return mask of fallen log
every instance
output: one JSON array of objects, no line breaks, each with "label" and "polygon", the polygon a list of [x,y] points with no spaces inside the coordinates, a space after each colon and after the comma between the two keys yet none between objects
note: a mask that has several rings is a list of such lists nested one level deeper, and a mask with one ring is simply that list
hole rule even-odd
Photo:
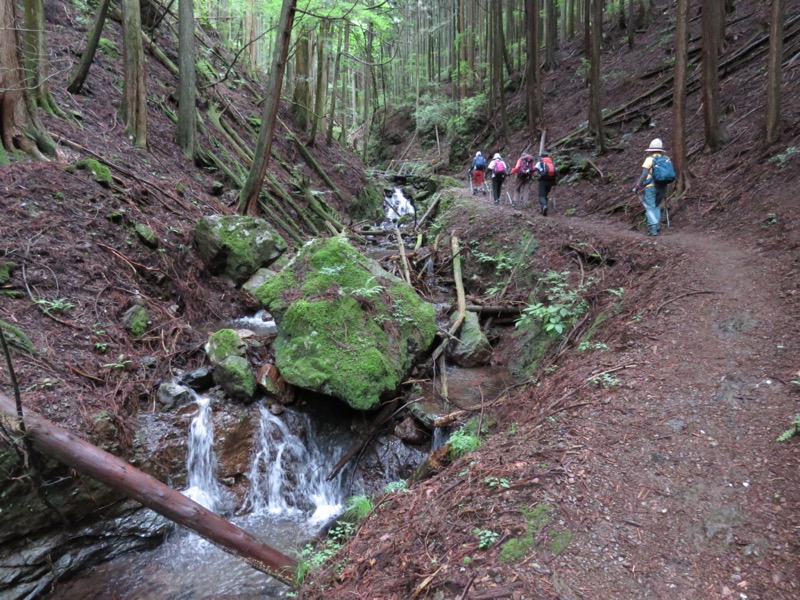
[{"label": "fallen log", "polygon": [[[453,271],[457,295],[458,311],[457,317],[449,330],[450,337],[456,335],[465,319],[466,309],[466,300],[462,277],[461,268],[459,241],[457,236],[451,236],[451,246],[453,265]],[[449,337],[442,341],[432,354],[432,361],[435,363],[439,356],[443,353],[450,342]]]},{"label": "fallen log", "polygon": [[[31,411],[26,411],[24,418],[27,438],[35,450],[105,484],[171,520],[192,530],[230,553],[240,557],[255,568],[288,585],[292,586],[296,562],[292,559],[180,493],[114,455],[106,452]],[[0,417],[7,429],[18,432],[21,421],[17,415],[14,401],[0,393]]]}]

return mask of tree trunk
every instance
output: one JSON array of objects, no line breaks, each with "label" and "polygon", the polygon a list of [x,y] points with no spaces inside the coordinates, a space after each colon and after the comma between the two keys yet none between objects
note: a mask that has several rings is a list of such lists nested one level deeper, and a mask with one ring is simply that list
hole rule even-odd
[{"label": "tree trunk", "polygon": [[303,33],[296,43],[295,64],[295,78],[293,98],[293,104],[291,110],[293,117],[294,123],[301,133],[305,132],[308,124],[310,96],[310,87],[309,83],[310,73],[310,41],[307,33]]},{"label": "tree trunk", "polygon": [[179,98],[177,132],[177,141],[185,157],[190,160],[194,158],[195,150],[196,122],[195,109],[196,86],[195,82],[194,15],[194,9],[193,0],[179,0]]},{"label": "tree trunk", "polygon": [[589,130],[594,135],[601,153],[605,152],[605,143],[603,121],[601,106],[601,92],[600,88],[601,78],[600,62],[603,18],[602,7],[602,0],[590,0],[592,9],[591,16],[591,48],[589,82]]},{"label": "tree trunk", "polygon": [[[252,566],[291,586],[295,561],[185,496],[119,458],[87,442],[68,431],[33,413],[27,411],[24,416],[26,434],[35,450],[99,481],[130,498],[134,499],[169,519],[192,530],[227,551],[244,559]],[[20,424],[14,402],[0,393],[0,413],[6,417],[3,421],[17,424],[13,427],[16,431]]]},{"label": "tree trunk", "polygon": [[338,32],[337,51],[334,66],[334,71],[331,89],[331,99],[328,126],[326,134],[326,143],[329,147],[332,144],[334,123],[336,118],[336,106],[337,96],[336,89],[340,74],[340,69],[342,50],[343,27],[339,25]]},{"label": "tree trunk", "polygon": [[61,114],[58,109],[49,91],[47,66],[47,53],[45,39],[45,23],[44,8],[42,0],[24,0],[24,24],[22,53],[29,99],[37,106],[52,114]]},{"label": "tree trunk", "polygon": [[716,0],[703,0],[701,21],[702,35],[703,108],[705,135],[705,145],[704,152],[709,153],[715,152],[726,141],[727,133],[720,121],[721,116],[718,61],[720,36],[724,19],[724,4]]},{"label": "tree trunk", "polygon": [[530,138],[535,139],[538,133],[540,123],[543,117],[543,107],[541,91],[541,80],[539,62],[539,49],[540,45],[536,33],[538,31],[539,7],[540,0],[525,0],[526,26],[526,56],[527,113]]},{"label": "tree trunk", "polygon": [[268,165],[280,99],[285,65],[286,63],[295,11],[296,0],[283,0],[280,17],[276,31],[276,40],[274,45],[270,71],[265,93],[262,111],[262,123],[259,132],[254,153],[254,160],[239,196],[239,210],[251,214],[255,214],[259,197]]},{"label": "tree trunk", "polygon": [[146,147],[147,114],[146,92],[142,38],[140,4],[139,0],[122,0],[123,18],[123,51],[124,73],[123,96],[121,108],[121,115],[126,124],[126,135],[132,139],[134,146]]},{"label": "tree trunk", "polygon": [[493,2],[494,18],[494,53],[493,68],[496,88],[498,91],[499,108],[501,116],[501,123],[503,140],[507,145],[509,138],[508,120],[507,118],[504,82],[505,78],[503,72],[503,63],[504,47],[502,29],[502,5],[500,0]]},{"label": "tree trunk", "polygon": [[556,59],[557,41],[557,24],[555,0],[546,0],[546,48],[544,66],[544,70],[551,71],[557,68],[558,64]]},{"label": "tree trunk", "polygon": [[766,129],[766,141],[770,143],[775,141],[778,135],[781,107],[781,84],[784,26],[784,15],[785,9],[784,0],[772,0],[772,11],[770,27],[770,45],[768,61],[767,102]]},{"label": "tree trunk", "polygon": [[[345,68],[342,78],[341,92],[342,100],[342,114],[341,127],[339,141],[342,145],[346,144],[347,136],[348,102],[347,87],[349,70]],[[349,52],[350,24],[346,23],[344,26],[344,38],[343,42],[344,50],[344,55],[347,56]]]},{"label": "tree trunk", "polygon": [[687,180],[686,119],[688,56],[689,34],[689,0],[677,0],[676,18],[673,113],[673,159],[677,177],[674,190],[681,195],[687,188]]},{"label": "tree trunk", "polygon": [[327,85],[325,78],[325,62],[324,46],[327,35],[328,28],[328,24],[326,20],[322,20],[319,25],[317,39],[317,70],[315,92],[314,113],[312,116],[312,125],[307,146],[312,147],[314,146],[316,134],[323,116],[323,112],[325,103],[325,93]]},{"label": "tree trunk", "polygon": [[21,41],[16,22],[16,10],[13,0],[0,0],[0,142],[0,165],[7,163],[6,151],[21,151],[40,159],[45,159],[45,154],[54,155],[56,151],[56,146],[39,119],[34,105],[27,96],[18,53]]},{"label": "tree trunk", "polygon": [[94,22],[87,36],[87,41],[86,46],[71,76],[67,89],[70,93],[75,94],[80,92],[87,76],[99,42],[110,4],[110,0],[101,0],[96,13]]},{"label": "tree trunk", "polygon": [[635,14],[634,10],[635,4],[635,0],[628,0],[628,13],[626,25],[627,25],[627,30],[628,46],[629,50],[633,50],[634,46],[635,30]]}]

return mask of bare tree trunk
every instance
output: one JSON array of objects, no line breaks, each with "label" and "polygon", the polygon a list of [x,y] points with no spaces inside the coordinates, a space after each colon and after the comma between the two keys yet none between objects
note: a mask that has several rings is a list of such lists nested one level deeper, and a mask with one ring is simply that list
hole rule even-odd
[{"label": "bare tree trunk", "polygon": [[295,64],[295,78],[293,98],[293,103],[291,109],[295,126],[299,129],[301,133],[305,131],[308,124],[310,96],[310,86],[309,82],[310,74],[310,41],[307,33],[303,33],[296,43]]},{"label": "bare tree trunk", "polygon": [[543,117],[543,107],[541,89],[541,78],[539,62],[539,41],[536,35],[538,30],[539,10],[540,0],[525,0],[526,24],[526,57],[527,112],[529,132],[531,139],[535,139],[538,133],[540,123]]},{"label": "bare tree trunk", "polygon": [[[148,507],[171,520],[196,532],[225,550],[244,559],[252,566],[291,586],[295,561],[185,496],[119,458],[87,442],[68,431],[33,413],[27,411],[24,418],[27,435],[35,450],[101,482]],[[14,402],[0,393],[0,413],[17,428],[20,422]]]},{"label": "bare tree trunk", "polygon": [[558,64],[556,59],[557,41],[557,24],[555,0],[546,0],[546,48],[544,66],[544,70],[551,71],[557,68]]},{"label": "bare tree trunk", "polygon": [[0,0],[0,165],[7,163],[6,151],[21,151],[40,159],[46,159],[45,154],[54,155],[56,151],[55,143],[43,127],[33,103],[28,97],[19,59],[20,38],[16,21],[16,8],[13,0]]},{"label": "bare tree trunk", "polygon": [[194,9],[193,0],[179,0],[179,98],[177,132],[177,142],[186,158],[193,159],[195,154],[196,120],[195,107],[196,90],[195,75],[195,57],[194,39],[195,35],[194,22]]},{"label": "bare tree trunk", "polygon": [[266,173],[273,139],[281,93],[284,71],[286,63],[295,11],[296,0],[283,0],[280,17],[277,28],[270,71],[265,93],[262,111],[262,123],[259,132],[254,153],[254,160],[239,196],[238,206],[240,211],[250,214],[256,214],[258,200]]},{"label": "bare tree trunk", "polygon": [[22,53],[29,98],[37,106],[52,114],[61,114],[49,90],[47,62],[47,53],[45,39],[45,23],[44,8],[42,0],[24,0],[24,24]]},{"label": "bare tree trunk", "polygon": [[601,92],[600,88],[601,78],[600,62],[603,19],[602,8],[602,0],[591,0],[591,49],[589,83],[589,130],[594,135],[601,153],[605,152],[605,140],[601,104]]},{"label": "bare tree trunk", "polygon": [[727,133],[720,121],[720,97],[718,63],[720,36],[724,19],[724,4],[716,0],[703,0],[701,21],[702,33],[703,109],[705,132],[705,153],[713,153],[726,142]]},{"label": "bare tree trunk", "polygon": [[132,139],[134,146],[146,147],[147,115],[146,90],[144,68],[144,57],[142,39],[140,4],[139,0],[122,0],[123,16],[123,51],[124,73],[123,96],[121,108],[121,113],[126,125],[126,134]]},{"label": "bare tree trunk", "polygon": [[317,39],[317,71],[315,95],[314,112],[312,116],[312,126],[307,145],[309,147],[313,147],[315,142],[316,133],[322,119],[325,102],[325,92],[327,84],[325,80],[325,70],[324,63],[325,59],[324,48],[325,40],[327,36],[328,24],[326,20],[322,20],[319,25]]},{"label": "bare tree trunk", "polygon": [[634,45],[635,31],[636,28],[635,23],[635,13],[634,9],[635,5],[635,0],[628,0],[628,15],[626,24],[627,26],[627,30],[628,44],[629,50],[633,50]]},{"label": "bare tree trunk", "polygon": [[688,170],[687,166],[686,133],[687,74],[688,70],[689,22],[689,0],[677,0],[675,50],[673,113],[673,160],[677,176],[674,190],[680,195],[687,189],[687,180]]},{"label": "bare tree trunk", "polygon": [[336,116],[336,105],[337,97],[336,88],[339,79],[342,50],[343,34],[343,28],[340,24],[338,31],[337,51],[335,61],[333,78],[331,88],[331,99],[328,126],[326,134],[326,144],[330,147],[333,137],[333,129]]},{"label": "bare tree trunk", "polygon": [[770,45],[768,61],[767,104],[766,127],[766,141],[770,143],[776,140],[779,128],[781,108],[781,85],[785,6],[783,0],[772,0],[772,11],[770,27]]},{"label": "bare tree trunk", "polygon": [[92,27],[88,33],[86,47],[82,53],[81,57],[74,70],[66,89],[71,93],[76,94],[80,92],[87,76],[99,42],[110,4],[110,0],[101,0]]},{"label": "bare tree trunk", "polygon": [[[342,78],[342,85],[341,89],[342,101],[342,120],[339,140],[340,144],[345,145],[347,138],[348,98],[347,89],[349,70],[345,69]],[[344,39],[343,43],[344,47],[344,55],[347,56],[349,52],[350,24],[346,23],[344,26]]]},{"label": "bare tree trunk", "polygon": [[498,91],[499,105],[501,116],[502,135],[505,143],[508,143],[509,137],[508,122],[505,103],[505,96],[503,66],[503,52],[502,17],[502,5],[500,1],[493,2],[495,33],[494,40],[494,53],[493,68],[495,80],[495,84]]}]

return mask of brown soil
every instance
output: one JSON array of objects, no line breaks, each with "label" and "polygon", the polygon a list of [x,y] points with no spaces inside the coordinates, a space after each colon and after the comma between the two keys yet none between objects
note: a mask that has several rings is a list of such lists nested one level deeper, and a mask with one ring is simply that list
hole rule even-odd
[{"label": "brown soil", "polygon": [[[481,448],[408,493],[386,497],[336,562],[342,572],[327,571],[302,593],[305,598],[796,598],[800,593],[798,514],[800,507],[800,445],[774,442],[800,408],[795,376],[798,370],[797,282],[800,235],[791,215],[796,211],[797,153],[774,159],[798,143],[800,115],[796,68],[784,76],[784,136],[770,147],[760,140],[763,60],[757,62],[724,80],[722,92],[733,142],[712,156],[693,155],[691,192],[671,207],[672,227],[655,239],[641,235],[639,203],[628,193],[650,138],[659,134],[669,140],[670,110],[661,108],[649,115],[642,130],[594,161],[606,177],[557,186],[552,216],[541,218],[531,209],[494,208],[479,199],[450,221],[449,228],[463,239],[511,245],[528,229],[540,245],[526,272],[570,268],[574,277],[597,276],[590,317],[609,316],[593,338],[610,349],[577,353],[574,340],[540,365],[537,384],[519,388],[485,412],[493,424]],[[204,214],[232,211],[236,192],[228,184],[220,196],[212,195],[211,177],[184,161],[172,141],[172,125],[153,105],[150,151],[132,149],[116,122],[118,61],[99,54],[84,95],[60,93],[67,70],[56,71],[52,84],[60,107],[80,112],[83,126],[49,118],[49,129],[118,164],[114,189],[100,187],[86,171],[68,172],[66,162],[18,163],[0,170],[2,255],[19,266],[3,289],[0,318],[21,328],[41,352],[39,358],[15,353],[15,365],[26,405],[70,428],[98,436],[94,414],[105,410],[115,417],[118,438],[124,443],[131,414],[148,409],[155,383],[203,360],[204,325],[239,316],[247,309],[235,292],[207,275],[191,250],[191,225]],[[546,79],[550,140],[568,134],[585,116],[586,90],[576,72],[580,53],[565,44],[561,68]],[[614,50],[608,56],[608,73],[640,72],[639,61],[664,61],[657,37],[667,19],[662,14],[635,56]],[[81,48],[80,31],[58,1],[48,20],[53,61],[66,63],[70,47]],[[738,2],[737,15],[751,15],[729,30],[730,52],[753,32],[768,9],[755,1]],[[150,311],[152,324],[143,338],[130,339],[119,320],[138,295]],[[357,159],[321,145],[316,152],[343,189],[356,189],[362,177],[346,177],[334,167]],[[611,75],[604,105],[616,106],[650,81]],[[153,96],[167,97],[175,81],[152,59],[148,69]],[[134,223],[146,223],[157,233],[162,250],[147,250],[132,233]],[[703,144],[698,96],[691,97],[690,149]],[[498,556],[506,541],[531,537],[521,557],[505,563]],[[246,117],[259,112],[243,91],[222,90]],[[278,151],[290,164],[302,162],[278,135]],[[492,547],[480,550],[476,530],[498,534]],[[550,520],[537,526],[528,512],[545,504]],[[42,301],[71,303],[74,307],[44,314]],[[500,362],[516,349],[512,337],[497,348]],[[0,392],[12,395],[5,364],[0,367]],[[511,286],[510,296],[525,301],[529,289]],[[606,373],[606,387],[587,380]],[[625,288],[621,300],[605,290]],[[106,36],[118,38],[116,23]]]}]

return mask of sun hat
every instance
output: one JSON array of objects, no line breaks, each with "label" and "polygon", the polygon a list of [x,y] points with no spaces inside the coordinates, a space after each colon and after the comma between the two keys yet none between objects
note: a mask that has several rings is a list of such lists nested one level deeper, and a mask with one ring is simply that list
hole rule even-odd
[{"label": "sun hat", "polygon": [[650,142],[650,146],[646,150],[646,152],[659,152],[663,151],[663,141],[659,138],[655,138]]},{"label": "sun hat", "polygon": [[500,153],[495,153],[493,157],[493,160],[497,160],[502,158],[501,157]]}]

